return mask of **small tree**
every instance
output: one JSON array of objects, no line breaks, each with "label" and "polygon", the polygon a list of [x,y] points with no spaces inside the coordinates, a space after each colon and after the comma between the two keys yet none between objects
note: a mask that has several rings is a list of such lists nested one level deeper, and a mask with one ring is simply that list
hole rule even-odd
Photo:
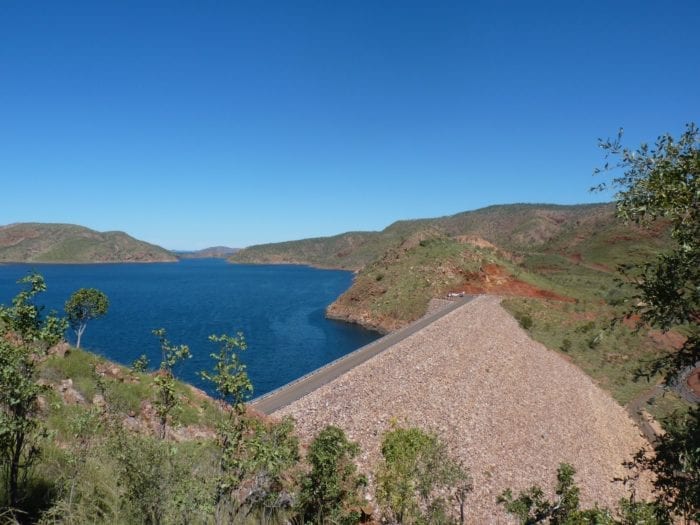
[{"label": "small tree", "polygon": [[161,361],[160,368],[156,373],[154,380],[156,387],[156,399],[154,403],[155,408],[160,420],[160,438],[165,440],[167,423],[168,418],[177,407],[179,403],[177,398],[175,381],[173,372],[173,368],[176,364],[185,359],[191,357],[190,351],[188,345],[172,345],[166,337],[166,330],[161,328],[153,331],[153,333],[159,340],[161,348]]},{"label": "small tree", "polygon": [[[633,293],[627,300],[626,316],[639,318],[639,327],[650,326],[665,332],[677,327],[687,338],[678,351],[666,353],[650,362],[639,374],[649,376],[662,372],[669,384],[684,367],[695,366],[700,359],[700,130],[691,122],[677,140],[668,134],[662,135],[651,148],[646,143],[633,150],[621,145],[621,131],[615,140],[600,141],[606,153],[606,161],[611,157],[617,159],[595,172],[617,171],[612,179],[599,185],[597,189],[614,188],[619,190],[615,197],[618,217],[647,227],[656,220],[663,220],[669,223],[673,244],[670,249],[642,265],[625,265],[620,268],[622,283],[630,285]],[[700,463],[699,433],[700,407],[695,405],[686,416],[677,416],[668,421],[668,434],[658,440],[656,456],[643,460],[643,464],[657,475],[657,502],[688,520],[700,520],[700,479],[697,474]]]},{"label": "small tree", "polygon": [[398,428],[387,432],[384,436],[381,450],[385,460],[377,475],[377,498],[384,507],[389,519],[396,523],[435,523],[449,520],[446,516],[450,514],[445,497],[449,497],[459,505],[460,522],[464,524],[464,508],[467,494],[472,490],[471,480],[465,468],[459,463],[450,458],[444,445],[435,434],[427,433],[417,428],[404,429]]},{"label": "small tree", "polygon": [[664,514],[653,504],[642,502],[635,502],[633,498],[621,500],[617,512],[612,512],[608,509],[596,506],[589,509],[581,509],[579,499],[580,490],[574,481],[575,469],[569,464],[561,463],[557,471],[556,499],[552,502],[546,498],[543,490],[538,486],[533,486],[519,493],[518,497],[514,498],[511,490],[507,489],[497,498],[497,502],[504,505],[505,510],[516,517],[522,525],[546,524],[551,525],[580,525],[587,524],[610,525],[667,525],[669,522]]},{"label": "small tree", "polygon": [[36,417],[37,399],[44,388],[37,384],[37,356],[44,354],[46,348],[59,341],[67,326],[65,320],[57,318],[53,313],[44,319],[41,313],[43,308],[34,304],[33,298],[47,289],[42,275],[33,273],[17,282],[28,286],[14,298],[10,307],[0,305],[0,461],[5,492],[6,502],[11,508],[17,508],[21,502],[21,490],[29,471],[39,454],[38,444],[42,429]]},{"label": "small tree", "polygon": [[299,460],[298,439],[294,433],[294,426],[292,418],[287,418],[278,423],[267,423],[255,418],[249,418],[248,427],[243,444],[239,464],[240,485],[246,488],[238,491],[239,508],[246,508],[245,515],[255,514],[259,522],[266,523],[279,517],[292,506],[293,471]]},{"label": "small tree", "polygon": [[359,453],[359,445],[348,440],[342,430],[333,426],[328,426],[318,434],[308,449],[307,459],[311,466],[311,471],[303,478],[297,504],[299,515],[303,523],[312,523],[320,525],[331,524],[351,524],[359,522],[361,515],[359,511],[360,505],[359,489],[367,483],[365,477],[357,474],[353,459]]},{"label": "small tree", "polygon": [[684,519],[686,523],[700,523],[700,409],[696,406],[685,415],[675,414],[665,421],[665,433],[657,438],[653,455],[639,454],[639,463],[655,473],[654,484],[658,491],[658,502]]},{"label": "small tree", "polygon": [[695,365],[700,358],[700,132],[695,124],[690,124],[678,140],[667,134],[661,136],[653,147],[643,144],[635,150],[621,146],[621,131],[615,140],[601,141],[600,146],[606,153],[606,160],[613,156],[619,159],[606,165],[596,173],[620,170],[612,179],[599,185],[596,189],[616,188],[619,192],[615,195],[617,215],[626,222],[633,222],[645,227],[658,220],[668,221],[674,243],[670,250],[658,255],[656,259],[640,265],[623,265],[620,269],[624,282],[632,287],[633,295],[627,299],[627,317],[637,316],[640,326],[652,326],[665,332],[675,327],[682,327],[688,337],[679,351],[665,355],[651,363],[648,374],[663,371],[670,380],[682,368]]},{"label": "small tree", "polygon": [[219,352],[210,354],[211,358],[216,362],[212,372],[201,371],[198,375],[204,380],[213,383],[216,391],[220,399],[230,404],[234,411],[235,415],[241,415],[245,410],[245,403],[253,392],[253,387],[246,372],[246,366],[241,361],[236,351],[245,351],[247,347],[243,334],[239,332],[236,336],[222,335],[210,335],[209,341],[220,345]]},{"label": "small tree", "polygon": [[94,288],[81,288],[72,294],[65,304],[65,310],[70,327],[75,331],[77,339],[76,344],[76,348],[80,348],[81,339],[89,321],[103,316],[108,312],[109,302],[107,296],[99,290]]},{"label": "small tree", "polygon": [[246,372],[246,368],[236,353],[247,348],[243,334],[239,332],[236,336],[220,335],[211,335],[208,341],[219,345],[219,352],[210,354],[215,363],[212,372],[201,371],[198,375],[204,380],[212,383],[220,400],[230,404],[231,409],[228,418],[220,422],[217,430],[221,449],[220,470],[215,497],[217,522],[231,520],[240,507],[240,502],[232,505],[233,494],[239,488],[249,469],[245,459],[245,436],[246,424],[244,420],[245,402],[252,393],[253,388]]},{"label": "small tree", "polygon": [[557,471],[557,485],[556,489],[557,501],[551,502],[545,498],[543,490],[539,486],[534,486],[519,494],[518,498],[513,498],[511,490],[507,490],[496,500],[502,504],[508,512],[517,516],[523,525],[546,523],[561,525],[569,523],[582,523],[579,505],[579,496],[580,490],[574,482],[575,469],[570,464],[561,464]]}]

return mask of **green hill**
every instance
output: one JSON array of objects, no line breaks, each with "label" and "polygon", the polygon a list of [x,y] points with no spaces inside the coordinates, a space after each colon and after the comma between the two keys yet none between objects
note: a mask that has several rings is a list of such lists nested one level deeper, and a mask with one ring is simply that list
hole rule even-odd
[{"label": "green hill", "polygon": [[238,263],[271,264],[285,263],[298,264],[304,264],[318,267],[357,270],[381,255],[388,245],[401,238],[395,236],[377,232],[348,232],[336,236],[315,238],[270,244],[257,245],[245,248],[233,255],[229,260]]},{"label": "green hill", "polygon": [[[613,238],[622,226],[615,220],[613,204],[570,205],[528,204],[499,205],[438,218],[397,221],[380,232],[350,232],[334,236],[252,246],[241,250],[230,258],[231,262],[250,263],[297,263],[323,267],[358,270],[379,258],[389,249],[397,246],[410,236],[428,228],[433,228],[450,237],[465,236],[477,236],[503,249],[529,252],[536,250],[566,252],[579,244],[585,252],[588,244],[607,243],[605,238],[594,239],[603,229]],[[593,253],[594,257],[607,258],[605,254]],[[618,235],[624,244],[625,232]]]},{"label": "green hill", "polygon": [[161,247],[138,240],[122,232],[98,232],[81,226],[65,224],[19,223],[0,227],[0,262],[74,263],[129,262],[173,262],[178,260],[171,252]]},{"label": "green hill", "polygon": [[654,229],[642,229],[616,220],[613,204],[560,205],[538,204],[514,204],[493,206],[439,218],[397,221],[380,232],[352,232],[329,237],[255,246],[242,250],[229,259],[234,262],[263,263],[298,263],[324,267],[357,270],[357,275],[350,289],[328,308],[329,317],[355,322],[382,331],[391,331],[423,315],[431,298],[443,296],[450,292],[487,293],[544,299],[558,298],[566,301],[597,300],[614,286],[612,272],[619,263],[642,260],[656,253],[670,242],[665,224],[659,222]]}]

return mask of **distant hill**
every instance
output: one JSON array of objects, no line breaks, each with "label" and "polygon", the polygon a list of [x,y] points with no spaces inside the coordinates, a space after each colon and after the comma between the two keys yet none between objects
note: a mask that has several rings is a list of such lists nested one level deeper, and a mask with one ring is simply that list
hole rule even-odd
[{"label": "distant hill", "polygon": [[187,251],[172,251],[176,256],[181,259],[210,258],[227,258],[238,252],[241,248],[234,248],[222,246],[216,246],[199,250]]},{"label": "distant hill", "polygon": [[527,204],[499,205],[438,218],[397,221],[380,232],[350,232],[334,236],[252,246],[238,252],[229,259],[233,262],[258,263],[296,263],[331,268],[359,270],[381,257],[388,249],[400,245],[404,240],[420,231],[433,228],[450,237],[477,236],[500,248],[514,252],[553,251],[575,256],[586,255],[594,263],[609,259],[610,239],[615,238],[620,241],[629,234],[629,228],[615,220],[613,204],[570,205]]},{"label": "distant hill", "polygon": [[400,241],[400,236],[378,232],[348,232],[336,236],[315,238],[270,244],[258,245],[244,248],[229,258],[230,262],[272,264],[281,263],[304,264],[319,267],[355,270],[360,269],[369,262],[380,256],[391,243]]},{"label": "distant hill", "polygon": [[131,262],[174,262],[178,259],[169,251],[161,247],[138,240],[122,232],[98,232],[81,226],[66,224],[29,223],[18,223],[0,227],[0,262],[74,263]]}]

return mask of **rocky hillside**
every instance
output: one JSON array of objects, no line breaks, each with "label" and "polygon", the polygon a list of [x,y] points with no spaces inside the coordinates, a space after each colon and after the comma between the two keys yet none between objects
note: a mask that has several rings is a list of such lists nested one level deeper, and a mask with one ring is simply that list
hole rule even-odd
[{"label": "rocky hillside", "polygon": [[380,232],[349,232],[334,236],[253,246],[243,249],[229,259],[233,262],[258,263],[297,263],[329,268],[358,270],[381,257],[390,249],[394,248],[416,233],[430,229],[436,230],[450,237],[478,237],[500,248],[513,252],[553,252],[590,258],[591,264],[600,259],[610,259],[611,244],[620,244],[623,249],[618,251],[622,258],[626,257],[629,241],[636,242],[640,236],[655,243],[666,241],[660,231],[651,234],[622,225],[615,218],[613,204],[578,205],[520,204],[500,205],[438,218],[397,221]]},{"label": "rocky hillside", "polygon": [[416,232],[399,245],[388,250],[383,256],[369,264],[357,274],[352,286],[326,309],[329,318],[353,322],[386,333],[399,328],[417,319],[423,315],[431,298],[445,296],[450,293],[514,295],[564,300],[571,300],[553,283],[545,283],[535,274],[519,266],[515,256],[476,236],[449,237],[436,228]]},{"label": "rocky hillside", "polygon": [[0,262],[76,263],[135,262],[173,262],[178,260],[171,252],[161,247],[138,240],[122,232],[98,232],[81,226],[65,224],[19,223],[0,227]]}]

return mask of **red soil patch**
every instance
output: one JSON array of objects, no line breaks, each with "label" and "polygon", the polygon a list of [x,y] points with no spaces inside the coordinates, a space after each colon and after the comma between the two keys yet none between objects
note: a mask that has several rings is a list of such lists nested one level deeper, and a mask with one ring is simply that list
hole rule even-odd
[{"label": "red soil patch", "polygon": [[568,302],[574,302],[573,299],[540,288],[512,277],[501,267],[495,264],[489,264],[482,267],[479,272],[467,275],[464,283],[448,291],[451,292],[464,292],[468,294],[480,294],[503,295],[549,299]]},{"label": "red soil patch", "polygon": [[631,329],[636,329],[638,324],[640,320],[641,319],[639,315],[635,314],[629,316],[624,318],[622,321],[623,325]]},{"label": "red soil patch", "polygon": [[[673,330],[666,332],[662,332],[659,330],[650,330],[648,333],[648,337],[652,339],[656,345],[665,350],[679,350],[685,343],[686,337]],[[640,315],[635,314],[623,319],[623,325],[633,330],[637,328],[640,320]]]},{"label": "red soil patch", "polygon": [[673,331],[665,332],[666,333],[656,330],[649,331],[649,337],[662,347],[668,349],[678,350],[682,347],[686,340],[686,337]]}]

